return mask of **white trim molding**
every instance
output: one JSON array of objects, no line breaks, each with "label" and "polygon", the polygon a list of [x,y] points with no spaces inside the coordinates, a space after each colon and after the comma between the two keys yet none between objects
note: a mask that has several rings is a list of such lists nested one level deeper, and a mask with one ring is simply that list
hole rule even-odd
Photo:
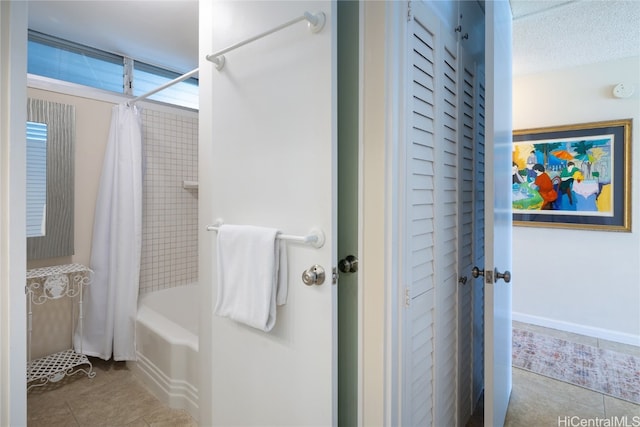
[{"label": "white trim molding", "polygon": [[622,332],[584,325],[532,315],[522,313],[512,312],[512,320],[554,329],[588,336],[615,342],[637,346],[640,346],[640,335],[635,335]]},{"label": "white trim molding", "polygon": [[26,143],[26,59],[28,8],[26,2],[16,1],[0,1],[0,26],[2,35],[0,39],[0,239],[0,333],[0,426],[19,426],[26,425],[27,404],[26,399],[26,343],[27,339],[25,286],[26,282]]},{"label": "white trim molding", "polygon": [[[69,82],[32,74],[27,74],[27,86],[30,88],[54,92],[72,96],[117,104],[133,100],[131,96]],[[186,107],[148,99],[139,102],[137,105],[157,111],[183,115],[189,117],[197,117],[199,111]]]}]

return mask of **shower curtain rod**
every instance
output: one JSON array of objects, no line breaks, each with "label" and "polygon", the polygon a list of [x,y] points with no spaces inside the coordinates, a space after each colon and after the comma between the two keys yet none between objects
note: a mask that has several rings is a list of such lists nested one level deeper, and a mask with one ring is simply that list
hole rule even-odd
[{"label": "shower curtain rod", "polygon": [[132,99],[126,102],[127,105],[130,106],[134,104],[138,101],[145,99],[154,94],[174,85],[190,78],[199,72],[199,68],[197,68],[184,74],[146,93]]},{"label": "shower curtain rod", "polygon": [[[326,18],[323,12],[319,12],[312,14],[305,11],[303,15],[262,33],[221,50],[215,53],[207,55],[206,59],[214,63],[219,71],[224,65],[225,59],[223,54],[228,52],[290,26],[298,22],[305,20],[309,23],[309,29],[314,33],[320,32],[324,26]],[[127,101],[126,104],[130,106],[141,100],[145,99],[154,94],[183,81],[191,77],[199,72],[199,67],[166,83],[153,90]]]}]

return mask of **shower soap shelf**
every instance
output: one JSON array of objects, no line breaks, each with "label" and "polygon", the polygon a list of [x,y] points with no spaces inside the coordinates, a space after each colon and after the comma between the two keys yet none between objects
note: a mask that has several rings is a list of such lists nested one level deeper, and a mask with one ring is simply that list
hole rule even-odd
[{"label": "shower soap shelf", "polygon": [[[27,365],[27,389],[57,382],[68,376],[82,372],[92,379],[96,375],[89,360],[82,352],[83,320],[82,294],[83,288],[91,283],[93,274],[92,270],[81,264],[66,264],[54,266],[27,270],[25,292],[27,296],[28,322],[28,349],[29,361]],[[33,312],[32,308],[33,304],[42,305],[48,301],[64,298],[77,298],[78,326],[80,340],[78,344],[79,352],[76,352],[73,348],[31,360],[31,345]],[[73,343],[75,320],[75,311],[71,303],[71,342]]]}]

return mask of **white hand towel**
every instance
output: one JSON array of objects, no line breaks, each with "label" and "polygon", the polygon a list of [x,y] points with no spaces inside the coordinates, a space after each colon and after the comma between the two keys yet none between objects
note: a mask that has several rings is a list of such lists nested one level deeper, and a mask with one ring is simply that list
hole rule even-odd
[{"label": "white hand towel", "polygon": [[282,242],[277,239],[278,230],[269,228],[250,226],[222,225],[218,229],[217,245],[218,283],[217,298],[214,314],[229,318],[267,332],[272,329],[276,321],[276,305],[283,305],[287,298],[287,273],[286,252]]}]

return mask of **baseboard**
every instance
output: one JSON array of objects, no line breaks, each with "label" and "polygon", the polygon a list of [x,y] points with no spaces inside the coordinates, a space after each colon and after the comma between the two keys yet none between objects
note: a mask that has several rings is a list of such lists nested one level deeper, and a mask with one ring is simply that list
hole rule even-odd
[{"label": "baseboard", "polygon": [[195,420],[199,419],[198,391],[194,386],[185,381],[175,380],[170,378],[152,362],[142,354],[137,353],[137,361],[127,361],[127,366],[145,385],[156,397],[171,408],[186,409]]},{"label": "baseboard", "polygon": [[640,346],[640,336],[621,332],[562,321],[543,317],[520,313],[512,312],[512,320],[559,330],[593,337],[610,341],[631,345]]}]

